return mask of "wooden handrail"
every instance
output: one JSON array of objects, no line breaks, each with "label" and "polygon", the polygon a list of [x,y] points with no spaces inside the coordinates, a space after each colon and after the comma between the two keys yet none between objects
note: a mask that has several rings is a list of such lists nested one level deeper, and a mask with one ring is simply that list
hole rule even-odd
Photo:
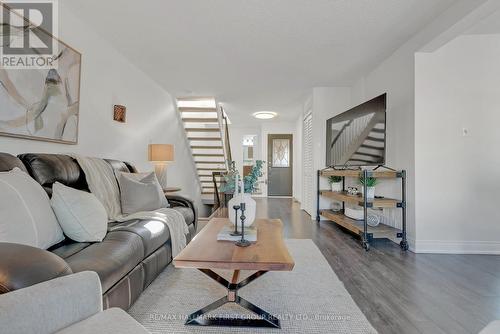
[{"label": "wooden handrail", "polygon": [[229,161],[232,161],[232,157],[231,150],[229,134],[229,130],[227,118],[222,108],[221,107],[223,123],[224,128],[225,142],[227,153],[227,157]]},{"label": "wooden handrail", "polygon": [[214,202],[213,211],[217,210],[222,204],[221,194],[219,190],[219,187],[217,183],[217,176],[221,177],[226,174],[229,169],[229,165],[232,161],[232,156],[230,142],[228,123],[228,120],[225,114],[224,110],[222,106],[220,106],[220,117],[222,128],[222,132],[224,132],[220,135],[224,137],[223,143],[223,147],[225,152],[226,164],[226,171],[220,172],[212,172],[212,179],[214,186]]}]

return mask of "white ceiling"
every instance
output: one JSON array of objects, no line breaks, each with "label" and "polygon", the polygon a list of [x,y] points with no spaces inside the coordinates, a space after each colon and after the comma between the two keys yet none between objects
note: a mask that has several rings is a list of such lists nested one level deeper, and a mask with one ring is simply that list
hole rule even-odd
[{"label": "white ceiling", "polygon": [[496,11],[487,17],[476,24],[470,29],[465,34],[500,34],[500,11]]},{"label": "white ceiling", "polygon": [[452,4],[455,0],[151,0],[147,1],[127,0],[60,0],[111,43],[118,50],[175,96],[195,95],[202,96],[214,96],[225,105],[233,124],[256,123],[249,114],[261,110],[272,110],[280,113],[280,120],[294,120],[300,112],[300,105],[311,88],[317,86],[349,85],[364,72],[377,64]]}]

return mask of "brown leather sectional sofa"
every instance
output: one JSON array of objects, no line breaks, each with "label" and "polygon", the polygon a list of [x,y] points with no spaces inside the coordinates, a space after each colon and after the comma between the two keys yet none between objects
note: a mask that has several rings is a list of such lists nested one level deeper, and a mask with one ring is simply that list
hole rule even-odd
[{"label": "brown leather sectional sofa", "polygon": [[[0,293],[11,291],[64,275],[88,270],[97,272],[102,284],[104,308],[117,307],[127,310],[141,293],[162,271],[172,260],[170,233],[168,228],[158,235],[152,235],[146,227],[148,220],[133,220],[120,223],[109,223],[107,237],[100,243],[79,243],[68,239],[46,250],[12,243],[0,243]],[[6,153],[0,153],[0,171],[7,171],[17,167],[29,173],[51,196],[52,184],[57,181],[73,188],[88,191],[85,175],[75,160],[68,155],[48,154],[22,154],[17,157]],[[167,195],[170,205],[184,216],[190,232],[187,237],[189,242],[196,232],[197,222],[197,212],[192,201],[183,197]],[[137,172],[133,166],[124,162],[113,160],[107,160],[115,170],[130,172]]]}]

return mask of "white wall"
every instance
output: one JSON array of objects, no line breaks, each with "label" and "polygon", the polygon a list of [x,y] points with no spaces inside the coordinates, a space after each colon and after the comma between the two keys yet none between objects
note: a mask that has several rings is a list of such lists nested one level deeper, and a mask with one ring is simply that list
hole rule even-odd
[{"label": "white wall", "polygon": [[[4,137],[0,137],[0,151],[16,154],[27,152],[65,153],[72,152],[88,155],[131,161],[141,170],[153,170],[147,159],[147,146],[149,142],[158,143],[170,143],[175,145],[175,161],[168,169],[168,185],[183,187],[182,193],[189,195],[199,204],[201,203],[199,186],[194,182],[195,170],[179,117],[174,108],[173,100],[169,94],[136,67],[129,62],[96,33],[88,28],[88,24],[81,21],[60,2],[59,15],[60,38],[82,53],[79,137],[79,145],[66,145]],[[123,124],[112,121],[112,104],[124,104],[127,108],[127,122]]]},{"label": "white wall", "polygon": [[[352,94],[353,98],[352,105],[357,105],[381,94],[387,93],[386,136],[386,166],[396,169],[403,169],[407,171],[407,216],[408,238],[412,249],[416,238],[415,227],[415,179],[414,166],[415,162],[414,147],[415,143],[414,137],[414,54],[420,44],[415,41],[410,41],[387,59],[371,72],[361,78],[353,87]],[[400,180],[385,180],[377,186],[377,195],[397,198],[401,198],[401,189]],[[385,214],[395,219],[391,225],[402,227],[400,209],[392,209],[393,213],[386,210]]]},{"label": "white wall", "polygon": [[[417,182],[416,186],[417,252],[486,253],[500,253],[500,211],[497,206],[500,196],[500,155],[497,150],[500,139],[500,35],[469,35],[460,37],[433,53],[416,55],[415,156]],[[469,136],[463,137],[462,130],[465,126],[469,131]]]},{"label": "white wall", "polygon": [[[407,196],[407,217],[408,239],[411,251],[416,251],[416,243],[420,236],[421,229],[416,227],[423,222],[416,219],[416,184],[420,184],[422,178],[415,174],[415,145],[415,54],[423,49],[430,50],[436,45],[440,45],[467,28],[475,21],[479,20],[494,8],[498,7],[498,2],[481,0],[476,2],[460,0],[439,16],[421,31],[410,39],[380,64],[361,77],[352,87],[353,106],[385,92],[388,93],[387,128],[387,148],[386,165],[399,169],[407,170],[408,179]],[[377,186],[377,192],[385,196],[399,196],[400,186],[396,183]],[[427,210],[420,205],[418,211]],[[398,214],[392,214],[392,218],[399,218]],[[400,226],[401,222],[396,221],[396,225]]]},{"label": "white wall", "polygon": [[[349,109],[351,102],[351,88],[347,87],[313,87],[311,98],[312,114],[313,150],[313,158],[314,174],[318,170],[322,169],[326,167],[326,120]],[[320,208],[329,208],[331,201],[325,198],[320,198]],[[316,205],[317,197],[313,196],[312,212],[311,219],[316,219]],[[329,185],[325,178],[320,178],[320,188],[324,189]],[[313,189],[315,195],[317,190],[316,173],[313,178]]]}]

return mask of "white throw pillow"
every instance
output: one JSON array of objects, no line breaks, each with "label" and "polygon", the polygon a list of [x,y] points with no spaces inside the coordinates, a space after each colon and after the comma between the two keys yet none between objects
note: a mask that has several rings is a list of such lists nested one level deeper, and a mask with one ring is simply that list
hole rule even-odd
[{"label": "white throw pillow", "polygon": [[120,190],[122,213],[126,214],[130,214],[142,211],[152,211],[170,206],[161,187],[154,172],[146,173],[132,173],[120,172],[118,176],[118,181],[120,186]]},{"label": "white throw pillow", "polygon": [[51,203],[58,220],[66,236],[75,241],[80,242],[91,242],[102,241],[106,234],[108,219],[106,210],[100,201],[91,193],[75,189],[56,182],[53,186],[53,190]]},{"label": "white throw pillow", "polygon": [[50,201],[47,194],[40,184],[39,184],[27,174],[18,168],[15,168],[8,172],[0,172],[0,242],[4,242],[17,243],[45,249],[64,240],[64,236],[50,205]]}]

